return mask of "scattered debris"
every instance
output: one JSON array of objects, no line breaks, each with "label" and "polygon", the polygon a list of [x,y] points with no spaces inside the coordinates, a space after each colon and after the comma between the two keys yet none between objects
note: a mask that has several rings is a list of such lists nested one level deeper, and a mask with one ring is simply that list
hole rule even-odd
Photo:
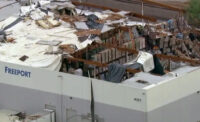
[{"label": "scattered debris", "polygon": [[55,41],[49,41],[41,40],[36,43],[37,44],[46,45],[55,46],[59,45],[61,42],[62,41],[57,41],[53,40]]},{"label": "scattered debris", "polygon": [[123,65],[117,64],[110,64],[108,67],[108,75],[106,79],[106,80],[117,83],[120,83],[124,75],[126,69]]},{"label": "scattered debris", "polygon": [[86,23],[89,28],[92,29],[100,29],[100,31],[103,27],[103,25],[99,23],[96,22],[100,19],[96,16],[97,15],[92,14],[87,17],[88,19]]},{"label": "scattered debris", "polygon": [[84,16],[81,15],[77,16],[79,15],[71,16],[67,15],[63,15],[60,17],[63,21],[71,23],[82,22],[86,22],[87,20],[88,19]]},{"label": "scattered debris", "polygon": [[[61,71],[79,75],[88,76],[88,70],[90,73],[90,77],[101,79],[106,79],[109,81],[119,83],[126,79],[133,77],[135,73],[142,72],[161,76],[180,67],[182,63],[193,66],[200,65],[200,30],[192,28],[188,25],[183,16],[171,19],[167,21],[157,22],[154,18],[140,15],[133,12],[123,11],[116,9],[94,5],[86,3],[63,1],[40,1],[34,4],[30,3],[31,4],[23,3],[27,6],[21,6],[21,16],[13,22],[8,19],[0,25],[7,25],[4,29],[0,31],[0,42],[16,42],[15,44],[21,47],[24,55],[16,58],[24,62],[29,58],[28,55],[32,58],[28,53],[30,49],[32,56],[38,56],[38,63],[47,60],[53,65],[58,65],[53,67],[62,66]],[[154,22],[139,22],[134,20],[133,16],[135,17]],[[148,81],[138,80],[137,83],[148,84]],[[37,50],[39,54],[32,53]],[[9,35],[7,29],[12,32]],[[24,44],[20,45],[21,38],[23,43]],[[33,66],[31,61],[29,65]],[[37,62],[34,66],[38,66]],[[9,30],[12,27],[16,28]],[[50,67],[50,64],[45,64]],[[31,27],[35,29],[30,30]],[[5,51],[0,54],[4,54]],[[60,70],[59,68],[55,70]]]},{"label": "scattered debris", "polygon": [[61,23],[58,21],[48,17],[47,18],[40,20],[36,20],[36,23],[40,26],[45,29],[50,29],[55,27],[60,26]]},{"label": "scattered debris", "polygon": [[74,22],[75,25],[77,29],[82,29],[80,30],[84,29],[82,30],[88,30],[89,29],[85,22]]},{"label": "scattered debris", "polygon": [[26,117],[26,113],[20,112],[19,113],[12,115],[9,116],[15,116],[19,117],[19,120],[24,120]]},{"label": "scattered debris", "polygon": [[70,53],[68,54],[73,54],[77,49],[78,48],[74,45],[70,44],[66,44],[64,45],[60,45],[59,48],[63,50],[65,52]]},{"label": "scattered debris", "polygon": [[96,29],[93,29],[89,30],[82,30],[75,32],[76,35],[80,37],[92,35],[100,35],[101,33],[101,31]]},{"label": "scattered debris", "polygon": [[6,38],[6,33],[2,30],[0,30],[0,42],[5,42]]},{"label": "scattered debris", "polygon": [[18,59],[22,61],[23,61],[23,62],[29,58],[29,57],[25,55],[20,58]]},{"label": "scattered debris", "polygon": [[6,42],[11,43],[15,43],[14,39],[15,40],[14,38],[8,38],[6,41]]},{"label": "scattered debris", "polygon": [[135,82],[139,83],[144,84],[149,84],[149,82],[142,80],[138,80]]}]

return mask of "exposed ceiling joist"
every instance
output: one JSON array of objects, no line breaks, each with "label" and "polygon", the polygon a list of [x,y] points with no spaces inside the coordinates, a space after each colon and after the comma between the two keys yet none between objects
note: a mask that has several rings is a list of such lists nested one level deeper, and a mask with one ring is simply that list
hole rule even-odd
[{"label": "exposed ceiling joist", "polygon": [[[77,58],[67,57],[67,60],[78,62],[82,62],[86,64],[95,66],[100,67],[108,67],[108,64],[104,63],[100,63],[95,61],[85,60],[86,59]],[[128,68],[126,70],[127,72],[135,74],[136,73],[141,72],[141,70],[137,70]]]},{"label": "exposed ceiling joist", "polygon": [[[176,62],[176,61],[189,63],[193,65],[197,65],[196,64],[200,65],[200,61],[198,60],[184,58],[176,56],[172,56],[160,54],[156,54],[157,57],[163,59],[171,60]],[[95,50],[96,46],[102,46],[106,48],[114,48],[119,50],[122,51],[128,52],[134,54],[138,54],[138,51],[133,49],[122,47],[117,46],[109,44],[99,43],[95,43],[94,45],[90,45],[89,49],[92,48],[94,48]],[[84,51],[82,53],[80,52],[78,53],[82,54]]]},{"label": "exposed ceiling joist", "polygon": [[166,55],[160,54],[156,54],[157,57],[162,59],[166,59],[174,61],[184,62],[196,65],[197,63],[199,66],[200,62],[199,60],[197,60],[189,59],[175,56]]}]

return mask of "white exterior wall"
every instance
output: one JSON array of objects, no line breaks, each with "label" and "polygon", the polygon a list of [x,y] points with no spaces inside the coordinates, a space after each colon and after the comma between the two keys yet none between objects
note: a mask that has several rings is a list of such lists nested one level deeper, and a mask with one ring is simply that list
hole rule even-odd
[{"label": "white exterior wall", "polygon": [[[82,77],[64,73],[48,71],[49,70],[28,67],[12,64],[1,62],[0,65],[0,83],[22,87],[51,93],[55,94],[59,94],[69,96],[86,100],[90,100],[91,96],[91,87],[90,83],[91,81],[90,79],[86,77]],[[145,90],[125,86],[121,84],[119,84],[111,83],[95,79],[92,79],[94,92],[94,96],[95,102],[102,103],[119,107],[136,110],[144,112],[145,110],[146,112],[146,103]],[[10,68],[12,68],[31,72],[31,74],[30,78],[5,73],[5,68],[6,66]],[[139,99],[139,103],[137,100],[134,99]]]},{"label": "white exterior wall", "polygon": [[197,70],[190,72],[182,76],[180,76],[169,81],[164,81],[160,83],[155,86],[152,85],[152,88],[151,86],[146,88],[147,104],[147,110],[148,112],[156,109],[163,106],[178,100],[191,95],[195,93],[200,90],[200,69],[197,69]]},{"label": "white exterior wall", "polygon": [[[177,122],[180,120],[187,120],[189,122],[192,120],[200,120],[198,114],[193,114],[200,112],[199,106],[200,98],[196,93],[200,88],[199,77],[200,69],[185,74],[169,81],[164,81],[158,84],[149,86],[143,89],[134,88],[125,84],[116,84],[100,80],[92,79],[93,84],[96,113],[107,122],[119,122],[123,121],[128,122],[150,122]],[[46,104],[51,105],[56,105],[56,107],[64,107],[64,110],[58,110],[58,114],[63,113],[62,117],[58,116],[58,118],[63,118],[56,122],[65,122],[66,116],[66,108],[71,108],[83,113],[86,114],[90,111],[91,86],[90,85],[91,81],[89,78],[72,75],[64,73],[48,71],[44,69],[39,69],[1,62],[0,65],[0,88],[0,105],[1,109],[5,105],[14,109],[18,109],[26,111],[33,108],[32,112],[36,112]],[[13,68],[32,72],[30,78],[9,74],[5,73],[5,67]],[[23,101],[24,98],[32,99]],[[26,95],[23,97],[18,93]],[[7,89],[11,89],[10,93]],[[68,96],[63,98],[60,96]],[[4,87],[4,84],[8,85]],[[32,96],[29,96],[29,92]],[[69,97],[72,97],[71,101]],[[18,90],[23,89],[25,90]]]}]

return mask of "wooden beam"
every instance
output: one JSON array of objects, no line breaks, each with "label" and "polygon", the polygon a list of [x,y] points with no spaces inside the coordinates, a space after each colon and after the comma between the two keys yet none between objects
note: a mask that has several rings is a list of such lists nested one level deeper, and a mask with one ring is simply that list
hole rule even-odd
[{"label": "wooden beam", "polygon": [[[78,62],[82,62],[86,64],[95,66],[100,67],[108,67],[108,64],[104,63],[101,63],[94,61],[87,60],[78,58],[67,57],[66,56],[67,60]],[[135,74],[136,73],[141,72],[141,70],[137,70],[128,68],[126,70],[127,72]]]},{"label": "wooden beam", "polygon": [[72,1],[73,4],[77,6],[81,6],[79,5],[86,6],[96,8],[97,8],[105,10],[110,10],[115,12],[119,12],[121,10],[117,9],[108,7],[98,5],[85,2]]},{"label": "wooden beam", "polygon": [[166,59],[174,61],[186,62],[192,64],[196,64],[200,65],[200,60],[196,60],[184,58],[175,56],[172,56],[160,54],[156,54],[157,57],[162,59]]},{"label": "wooden beam", "polygon": [[91,44],[90,44],[85,48],[79,50],[74,53],[73,56],[77,57],[81,57],[83,54],[87,52],[87,50],[93,50],[99,47],[97,46],[99,45],[94,45],[93,43]]},{"label": "wooden beam", "polygon": [[132,54],[138,54],[138,51],[128,48],[121,47],[111,44],[101,43],[93,42],[93,43],[87,46],[87,48],[86,48],[84,48],[74,53],[73,56],[78,57],[79,57],[85,53],[86,53],[86,51],[88,47],[88,50],[92,50],[102,46],[102,47],[107,48],[114,48],[120,51],[128,52]]},{"label": "wooden beam", "polygon": [[74,33],[79,37],[81,37],[88,36],[92,34],[96,35],[100,35],[101,34],[101,30],[93,29],[89,29],[91,30],[80,30]]},{"label": "wooden beam", "polygon": [[[118,9],[102,6],[89,3],[83,2],[72,1],[73,4],[77,6],[81,6],[79,5],[86,6],[96,8],[102,9],[105,10],[110,10],[116,12],[118,12],[122,10]],[[148,20],[154,22],[158,21],[153,17],[145,16],[134,12],[130,12],[128,15],[143,19]]]},{"label": "wooden beam", "polygon": [[146,20],[153,22],[157,22],[157,19],[153,17],[143,15],[133,12],[131,12],[128,14],[127,15],[135,17]]},{"label": "wooden beam", "polygon": [[[150,0],[140,0],[143,1],[145,3],[147,3],[158,6],[170,9],[171,10],[181,12],[185,12],[185,10],[180,8],[175,7],[170,5],[158,2]],[[173,2],[173,1],[172,0],[172,2]]]},{"label": "wooden beam", "polygon": [[[157,57],[162,59],[166,59],[174,61],[178,61],[185,62],[193,64],[199,64],[200,66],[200,60],[189,59],[176,56],[165,55],[161,54],[156,54]],[[132,54],[136,54],[140,53],[136,50],[128,48],[121,47],[114,45],[102,43],[94,43],[94,46],[93,44],[94,48],[93,46],[92,49],[95,49],[97,47],[102,46],[106,48],[114,48],[119,50],[122,51],[128,52]],[[91,47],[90,46],[89,50],[91,48]]]},{"label": "wooden beam", "polygon": [[[166,59],[174,61],[178,61],[185,62],[193,64],[199,64],[200,66],[200,60],[189,59],[176,56],[165,55],[161,54],[157,54],[155,55],[159,58]],[[136,50],[127,48],[119,47],[113,45],[107,44],[98,44],[104,46],[108,48],[115,48],[121,51],[130,52],[128,53],[136,54],[140,53]]]},{"label": "wooden beam", "polygon": [[114,48],[120,51],[128,52],[134,54],[138,54],[138,51],[137,51],[133,49],[122,47],[121,47],[114,45],[102,43],[95,43],[98,45],[108,48]]},{"label": "wooden beam", "polygon": [[82,62],[86,64],[95,66],[100,67],[107,67],[107,64],[103,63],[105,64],[94,61],[87,60],[79,58],[77,58],[67,57],[68,60],[78,62]]}]

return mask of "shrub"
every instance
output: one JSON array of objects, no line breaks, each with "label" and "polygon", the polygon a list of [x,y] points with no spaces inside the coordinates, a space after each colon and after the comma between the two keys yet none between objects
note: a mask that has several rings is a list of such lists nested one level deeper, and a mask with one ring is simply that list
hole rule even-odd
[{"label": "shrub", "polygon": [[187,8],[188,22],[192,25],[196,26],[200,26],[200,0],[191,0],[189,4],[189,7]]}]

